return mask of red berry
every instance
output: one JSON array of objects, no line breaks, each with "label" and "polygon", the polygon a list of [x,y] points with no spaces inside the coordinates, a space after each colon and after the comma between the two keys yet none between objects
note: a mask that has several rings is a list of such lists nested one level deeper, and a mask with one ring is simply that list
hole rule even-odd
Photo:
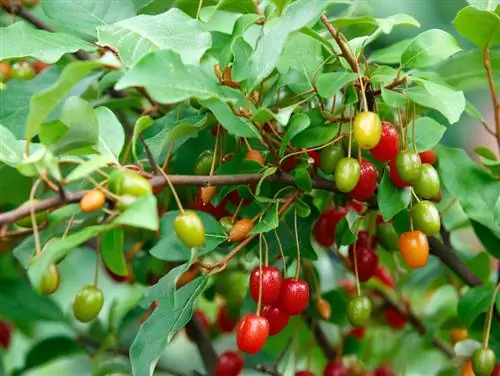
[{"label": "red berry", "polygon": [[406,317],[400,314],[399,311],[392,307],[390,307],[385,310],[384,315],[385,319],[389,325],[391,327],[394,329],[399,330],[405,327],[407,321]]},{"label": "red berry", "polygon": [[392,183],[398,188],[410,187],[410,184],[403,181],[400,177],[395,165],[395,161],[394,159],[390,161],[390,169],[389,167]]},{"label": "red berry", "polygon": [[348,335],[352,337],[356,338],[359,340],[363,339],[365,334],[366,328],[365,326],[358,326],[360,327],[355,327],[351,329]]},{"label": "red berry", "polygon": [[355,210],[357,213],[362,214],[365,210],[367,208],[363,205],[355,201],[350,201],[348,204],[348,208],[351,209]]},{"label": "red berry", "polygon": [[348,376],[348,371],[346,367],[344,367],[342,363],[338,362],[331,362],[329,363],[328,363],[324,371],[323,375],[326,376]]},{"label": "red berry", "polygon": [[[361,282],[365,282],[369,280],[376,272],[378,265],[378,255],[371,248],[367,247],[356,247],[356,257],[358,273],[358,277]],[[354,247],[351,245],[349,249],[349,255],[352,265],[352,269],[354,273]]]},{"label": "red berry", "polygon": [[283,280],[279,302],[279,306],[282,312],[288,315],[293,316],[298,315],[304,311],[307,307],[309,302],[309,286],[305,281],[301,280],[296,280],[292,278],[288,278]]},{"label": "red berry", "polygon": [[215,369],[215,376],[238,376],[244,368],[244,360],[242,356],[238,353],[233,351],[226,351],[218,357]]},{"label": "red berry", "polygon": [[267,319],[269,323],[269,333],[271,336],[280,333],[287,325],[289,321],[289,316],[281,312],[280,308],[276,306],[268,305],[264,305],[261,311],[261,315]]},{"label": "red berry", "polygon": [[378,172],[374,165],[369,161],[363,160],[360,165],[361,170],[360,173],[360,178],[357,184],[354,188],[349,194],[350,197],[355,199],[359,201],[365,201],[373,196],[377,186]]},{"label": "red berry", "polygon": [[312,151],[308,151],[307,153],[311,159],[312,158],[314,160],[314,164],[316,168],[320,168],[320,154],[317,152],[313,150]]},{"label": "red berry", "polygon": [[375,274],[375,277],[380,280],[383,284],[390,288],[394,288],[395,284],[391,274],[388,269],[382,266],[379,266]]},{"label": "red berry", "polygon": [[294,156],[290,157],[288,157],[280,166],[281,169],[286,172],[289,172],[295,169],[298,163],[297,158]]},{"label": "red berry", "polygon": [[497,363],[491,375],[492,376],[500,376],[500,363]]},{"label": "red berry", "polygon": [[424,164],[424,163],[433,165],[436,162],[437,158],[437,154],[431,149],[428,150],[420,153],[419,154],[421,161],[421,163]]},{"label": "red berry", "polygon": [[390,367],[383,365],[384,366],[379,366],[374,372],[374,376],[395,376],[395,374]]},{"label": "red berry", "polygon": [[308,371],[299,371],[295,373],[295,376],[314,376],[314,374],[312,372]]},{"label": "red berry", "polygon": [[237,342],[238,348],[242,351],[250,354],[254,354],[260,351],[264,345],[269,335],[269,323],[266,318],[252,314],[248,314],[243,317],[238,326],[237,331]]},{"label": "red berry", "polygon": [[368,247],[373,249],[375,248],[377,244],[377,240],[378,240],[376,236],[372,234],[372,235],[370,240],[370,235],[368,231],[359,231],[358,233],[358,237],[356,241],[357,247]]},{"label": "red berry", "polygon": [[[193,319],[195,318],[202,329],[203,331],[208,332],[210,325],[208,318],[204,312],[199,310],[195,310],[193,313]],[[194,340],[191,335],[189,330],[186,330],[186,334],[189,339],[189,340],[194,341]]]},{"label": "red berry", "polygon": [[332,208],[321,214],[315,224],[314,228],[314,232],[315,238],[318,243],[324,247],[331,247],[335,242],[335,232],[336,226],[341,219],[346,215],[348,210],[345,208]]},{"label": "red berry", "polygon": [[6,349],[10,346],[12,328],[9,323],[3,320],[0,320],[0,346]]},{"label": "red berry", "polygon": [[210,203],[204,203],[201,197],[201,193],[199,190],[196,196],[194,206],[193,204],[192,209],[197,210],[203,211],[210,214],[219,220],[223,217],[232,215],[231,214],[225,209],[224,204],[221,203],[219,206],[215,207]]},{"label": "red berry", "polygon": [[381,137],[379,142],[371,151],[373,157],[377,160],[381,162],[385,162],[389,161],[394,160],[400,148],[399,136],[397,130],[392,123],[383,121],[382,124],[382,132]]},{"label": "red berry", "polygon": [[[279,269],[273,266],[262,266],[262,304],[271,304],[276,302],[280,295],[282,280]],[[257,267],[252,270],[249,283],[251,296],[256,303],[258,301],[259,293],[259,289],[261,281],[260,272],[260,267]]]},{"label": "red berry", "polygon": [[221,333],[222,332],[229,333],[233,331],[238,323],[239,317],[233,316],[226,305],[222,305],[219,309],[217,316],[217,327]]}]

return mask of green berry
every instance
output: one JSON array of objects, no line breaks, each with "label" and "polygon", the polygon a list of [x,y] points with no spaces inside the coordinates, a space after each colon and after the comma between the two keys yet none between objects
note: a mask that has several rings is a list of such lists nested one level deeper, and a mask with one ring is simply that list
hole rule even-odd
[{"label": "green berry", "polygon": [[129,171],[118,170],[114,170],[108,177],[108,186],[110,191],[116,195],[120,195],[136,197],[141,197],[152,193],[152,188],[148,180],[140,175],[136,173]]},{"label": "green berry", "polygon": [[54,264],[50,264],[42,275],[40,285],[40,293],[44,295],[49,295],[55,292],[59,286],[60,280],[60,275],[58,267]]},{"label": "green berry", "polygon": [[496,360],[495,353],[489,348],[480,348],[474,352],[472,359],[472,364],[474,372],[476,376],[490,376],[495,366]]},{"label": "green berry", "polygon": [[426,199],[431,199],[435,197],[439,194],[440,190],[440,183],[439,176],[436,170],[432,165],[428,164],[422,164],[420,171],[420,176],[413,184],[415,191],[421,196]]},{"label": "green berry", "polygon": [[[33,223],[32,225],[31,215],[29,213],[28,215],[16,221],[16,225],[25,228],[32,228]],[[46,211],[43,211],[35,213],[35,220],[37,225],[41,224],[47,220],[47,213]],[[24,203],[20,206],[20,208],[30,206],[35,204],[39,201],[35,199],[33,200],[29,200]]]},{"label": "green berry", "polygon": [[216,275],[215,280],[215,291],[227,300],[229,307],[239,307],[243,302],[249,287],[249,277],[248,273],[234,270],[230,270]]},{"label": "green berry", "polygon": [[92,285],[87,285],[81,289],[77,294],[73,303],[73,311],[75,318],[84,323],[94,320],[98,315],[102,308],[104,300],[104,296],[101,290],[96,287]]},{"label": "green berry", "polygon": [[228,235],[233,227],[233,222],[232,217],[228,216],[221,218],[219,221],[220,224],[223,228]]},{"label": "green berry", "polygon": [[325,148],[323,148],[320,154],[320,169],[326,174],[332,174],[335,170],[337,165],[341,159],[345,157],[345,153],[344,149],[340,146],[332,145]]},{"label": "green berry", "polygon": [[438,233],[441,225],[439,212],[436,207],[432,202],[428,201],[422,201],[413,206],[412,211],[412,215],[413,223],[415,228],[421,231],[428,236],[432,236]]},{"label": "green berry", "polygon": [[194,168],[194,174],[202,176],[209,175],[212,163],[214,158],[214,154],[213,151],[208,150],[199,155]]},{"label": "green berry", "polygon": [[29,63],[25,61],[18,61],[12,65],[10,79],[25,80],[29,80],[35,77],[36,73],[32,66]]},{"label": "green berry", "polygon": [[347,309],[347,317],[350,323],[355,327],[363,325],[367,323],[371,316],[372,308],[372,303],[370,299],[366,296],[359,296],[351,299],[348,304]]},{"label": "green berry", "polygon": [[407,151],[402,151],[396,156],[395,165],[400,178],[405,182],[412,183],[417,180],[420,176],[421,170],[421,161],[419,155],[415,153]]},{"label": "green berry", "polygon": [[344,158],[339,161],[335,170],[335,181],[338,189],[342,192],[347,193],[352,191],[355,187],[359,181],[361,172],[360,165],[356,159],[352,158]]},{"label": "green berry", "polygon": [[381,121],[379,115],[373,112],[366,111],[368,112],[362,112],[357,114],[354,120],[353,125],[353,134],[358,144],[361,148],[369,150],[373,148],[377,145],[380,140],[382,131],[382,126]]},{"label": "green berry", "polygon": [[193,211],[185,211],[184,213],[177,216],[174,221],[174,229],[177,235],[183,244],[190,248],[198,247],[204,244],[205,240],[205,234],[204,225],[197,213]]},{"label": "green berry", "polygon": [[397,251],[399,248],[399,237],[395,230],[393,225],[390,223],[383,223],[378,226],[377,231],[377,237],[381,246],[388,251]]}]

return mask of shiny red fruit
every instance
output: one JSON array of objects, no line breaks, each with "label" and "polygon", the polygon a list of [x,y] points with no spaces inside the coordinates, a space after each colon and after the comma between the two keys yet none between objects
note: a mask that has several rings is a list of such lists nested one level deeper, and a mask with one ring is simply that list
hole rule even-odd
[{"label": "shiny red fruit", "polygon": [[363,160],[360,165],[360,178],[357,184],[354,188],[349,194],[350,197],[359,201],[365,201],[373,196],[377,186],[378,172],[374,165],[369,161]]},{"label": "shiny red fruit", "polygon": [[[208,332],[210,325],[208,318],[204,312],[199,310],[195,310],[193,313],[193,320],[195,317],[197,321],[202,329],[206,332]],[[189,331],[190,330],[186,330],[186,334],[189,340],[194,341]]]},{"label": "shiny red fruit", "polygon": [[389,165],[391,180],[394,186],[398,188],[402,188],[411,186],[410,185],[410,184],[403,181],[400,177],[397,171],[395,164],[395,160],[394,159],[390,161],[390,165]]},{"label": "shiny red fruit", "polygon": [[357,202],[353,201],[352,201],[348,203],[348,209],[352,209],[356,211],[357,213],[362,214],[365,210],[366,208],[367,207]]},{"label": "shiny red fruit", "polygon": [[321,246],[326,247],[331,247],[335,242],[335,233],[336,227],[339,221],[346,215],[348,210],[345,208],[331,208],[320,215],[314,226],[314,236],[316,240]]},{"label": "shiny red fruit", "polygon": [[295,376],[315,376],[312,372],[308,371],[299,371],[295,373]]},{"label": "shiny red fruit", "polygon": [[309,301],[309,297],[310,293],[308,283],[302,280],[296,280],[292,278],[288,278],[283,280],[279,302],[279,306],[282,312],[291,316],[299,315],[307,308]]},{"label": "shiny red fruit", "polygon": [[424,164],[424,163],[432,165],[436,162],[437,158],[437,154],[431,149],[428,150],[420,153],[419,154],[421,161],[421,163]]},{"label": "shiny red fruit", "polygon": [[0,346],[6,349],[10,346],[12,328],[9,323],[5,322],[7,321],[0,320]]},{"label": "shiny red fruit", "polygon": [[230,216],[231,214],[224,206],[225,203],[222,203],[216,207],[209,203],[204,203],[201,198],[200,192],[198,192],[196,196],[195,202],[192,209],[196,210],[203,211],[212,215],[218,220],[226,216]]},{"label": "shiny red fruit", "polygon": [[384,313],[384,317],[389,326],[394,329],[399,330],[405,327],[407,321],[406,317],[400,314],[399,311],[392,307],[390,307],[386,309]]},{"label": "shiny red fruit", "polygon": [[497,363],[491,375],[492,376],[500,376],[500,363]]},{"label": "shiny red fruit", "polygon": [[[378,267],[378,255],[371,248],[367,247],[356,247],[356,256],[358,273],[358,277],[361,282],[365,282],[375,275]],[[349,249],[349,257],[351,261],[353,273],[354,271],[354,247],[351,245]]]},{"label": "shiny red fruit", "polygon": [[261,315],[268,320],[269,324],[269,333],[271,336],[280,333],[287,325],[289,321],[290,316],[281,312],[280,308],[276,306],[268,305],[263,306],[261,311]]},{"label": "shiny red fruit", "polygon": [[219,309],[216,322],[218,327],[219,331],[225,333],[229,333],[233,331],[238,323],[239,319],[236,315],[231,315],[231,313],[226,305],[222,305]]},{"label": "shiny red fruit", "polygon": [[382,124],[382,132],[381,137],[379,142],[371,151],[373,157],[377,160],[381,162],[385,162],[389,161],[394,160],[396,156],[400,149],[399,135],[396,128],[393,124],[384,121]]},{"label": "shiny red fruit", "polygon": [[383,266],[379,266],[375,274],[375,277],[379,280],[386,286],[390,288],[394,288],[395,284],[391,274],[389,270]]},{"label": "shiny red fruit", "polygon": [[389,366],[385,366],[379,366],[374,372],[374,376],[396,376],[396,375]]},{"label": "shiny red fruit", "polygon": [[122,283],[128,281],[128,275],[122,276],[116,274],[112,271],[105,265],[105,268],[106,272],[111,279],[118,283]]},{"label": "shiny red fruit", "polygon": [[365,326],[358,326],[360,327],[355,327],[351,329],[348,335],[352,337],[356,338],[359,340],[363,339],[365,334],[366,328]]},{"label": "shiny red fruit", "polygon": [[244,368],[244,360],[242,356],[238,353],[234,351],[226,351],[218,357],[215,369],[215,376],[238,376]]},{"label": "shiny red fruit", "polygon": [[378,239],[373,233],[370,240],[370,235],[368,231],[359,231],[358,233],[358,237],[356,243],[357,243],[357,247],[368,247],[373,249],[376,247]]},{"label": "shiny red fruit", "polygon": [[346,367],[344,367],[342,363],[338,362],[331,362],[329,363],[328,363],[324,371],[323,375],[326,376],[348,376],[348,371]]},{"label": "shiny red fruit", "polygon": [[264,345],[269,335],[269,323],[266,318],[253,314],[245,315],[240,322],[237,329],[237,342],[238,348],[242,351],[250,354],[254,354],[260,351]]},{"label": "shiny red fruit", "polygon": [[314,165],[316,168],[320,168],[320,154],[317,152],[313,150],[314,151],[309,151],[307,152],[308,156],[314,160]]},{"label": "shiny red fruit", "polygon": [[[262,304],[274,304],[279,298],[281,289],[282,281],[281,275],[279,269],[273,266],[262,266]],[[257,267],[252,270],[249,281],[250,293],[254,301],[258,302],[261,279],[260,267]]]}]

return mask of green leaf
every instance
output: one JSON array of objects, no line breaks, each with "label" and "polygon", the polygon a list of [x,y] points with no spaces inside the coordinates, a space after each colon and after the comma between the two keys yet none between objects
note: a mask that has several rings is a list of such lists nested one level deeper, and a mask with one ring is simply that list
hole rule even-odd
[{"label": "green leaf", "polygon": [[112,228],[104,233],[101,238],[100,245],[100,252],[106,266],[115,274],[122,276],[124,276],[128,274],[127,264],[125,259],[124,248],[124,230],[121,228]]},{"label": "green leaf", "polygon": [[467,0],[468,3],[473,6],[479,9],[485,10],[492,11],[500,4],[500,0]]},{"label": "green leaf", "polygon": [[158,230],[159,222],[156,197],[152,195],[148,195],[136,199],[131,206],[126,209],[124,213],[123,213],[114,220],[113,223],[118,224],[126,225],[139,228],[147,229],[153,231]]},{"label": "green leaf", "polygon": [[329,321],[335,324],[344,326],[348,324],[345,312],[347,311],[347,301],[348,299],[344,290],[340,289],[335,289],[337,290],[332,290],[323,295],[323,298],[328,301],[331,307],[335,307],[335,309],[332,309],[332,313],[329,319]]},{"label": "green leaf", "polygon": [[[169,211],[161,218],[160,229],[160,239],[150,250],[151,255],[159,259],[167,261],[186,261],[190,259],[192,251],[180,241],[175,233],[173,225],[175,218],[179,215],[179,211]],[[216,219],[210,215],[204,212],[197,212],[204,224],[206,237],[205,244],[201,247],[197,248],[197,251],[200,256],[207,254],[213,251],[227,239],[227,235],[224,230]]]},{"label": "green leaf", "polygon": [[256,6],[252,0],[221,0],[216,7],[218,9],[236,13],[240,13],[244,14],[249,13],[256,13]]},{"label": "green leaf", "polygon": [[139,303],[143,308],[147,309],[155,302],[165,302],[171,306],[175,305],[176,284],[181,275],[189,269],[191,263],[187,262],[187,263],[177,266],[173,268],[155,284],[149,287],[146,291],[143,300]]},{"label": "green leaf", "polygon": [[117,162],[125,142],[125,134],[121,124],[114,113],[109,108],[101,106],[95,109],[94,111],[97,117],[99,128],[99,138],[97,148],[98,152],[103,156],[107,156],[112,158]]},{"label": "green leaf", "polygon": [[70,91],[77,84],[93,70],[101,65],[95,61],[77,61],[69,64],[65,67],[58,81],[50,87],[38,93],[31,98],[26,128],[26,139],[31,139],[39,130],[40,126],[51,112],[57,105]]},{"label": "green leaf", "polygon": [[[162,14],[156,15],[141,15],[123,20],[108,26],[98,27],[98,44],[105,46],[109,46],[118,51],[120,57],[127,67],[131,67],[152,51],[168,50],[172,53],[178,54],[185,64],[198,64],[203,55],[211,45],[211,37],[209,33],[202,30],[199,22],[190,17],[178,9],[173,8]],[[153,77],[159,79],[161,75]],[[174,70],[170,68],[166,71]]]},{"label": "green leaf", "polygon": [[142,116],[137,119],[135,124],[134,127],[132,141],[132,149],[133,155],[136,160],[138,159],[137,154],[136,145],[139,137],[141,133],[153,125],[154,121],[150,116],[146,115],[147,116]]},{"label": "green leaf", "polygon": [[403,53],[408,47],[413,40],[407,39],[395,43],[385,48],[379,49],[370,54],[368,61],[372,63],[393,64],[399,63],[401,61],[401,57]]},{"label": "green leaf", "polygon": [[431,29],[420,34],[413,39],[401,56],[401,64],[406,67],[411,68],[425,68],[437,64],[462,50],[453,36],[439,29]]},{"label": "green leaf", "polygon": [[247,65],[250,59],[253,52],[252,48],[245,40],[243,36],[238,36],[231,45],[231,52],[234,57],[233,61],[232,72],[232,79],[237,82],[241,81],[246,77],[247,73]]},{"label": "green leaf", "polygon": [[358,75],[356,73],[348,72],[333,72],[331,73],[326,73],[318,75],[317,84],[318,93],[321,97],[326,98],[330,98],[338,93],[346,84],[351,82],[357,79]]},{"label": "green leaf", "polygon": [[311,119],[306,115],[302,113],[300,113],[293,116],[292,117],[286,129],[285,135],[283,137],[279,154],[281,158],[285,155],[286,149],[288,142],[292,139],[297,135],[309,127],[311,123]]},{"label": "green leaf", "polygon": [[500,43],[500,16],[493,12],[480,10],[472,6],[468,6],[460,10],[457,14],[453,22],[457,32],[471,41],[481,49],[494,46]]},{"label": "green leaf", "polygon": [[14,135],[7,128],[0,124],[0,161],[10,166],[15,167],[18,163],[22,161],[23,157],[23,152],[21,147]]},{"label": "green leaf", "polygon": [[79,50],[92,51],[97,50],[95,46],[77,37],[62,33],[56,32],[50,32],[36,29],[24,22],[17,22],[12,25],[4,28],[0,28],[0,60],[19,58],[32,57],[50,64],[57,62],[63,54],[75,52]]},{"label": "green leaf", "polygon": [[388,34],[392,32],[393,27],[403,25],[409,26],[420,27],[420,23],[416,19],[411,16],[407,14],[402,13],[398,13],[393,15],[386,18],[381,19],[377,18],[376,23],[383,33]]},{"label": "green leaf", "polygon": [[496,162],[497,158],[496,154],[492,150],[485,146],[478,146],[473,149],[475,153],[487,159],[494,160],[495,160]]},{"label": "green leaf", "polygon": [[412,130],[413,126],[415,126],[415,140],[416,148],[418,152],[422,152],[430,149],[437,145],[442,138],[446,130],[446,127],[440,124],[433,119],[428,117],[424,117],[416,120],[414,125],[410,123],[407,127],[410,127],[408,131],[408,149],[413,150]]},{"label": "green leaf", "polygon": [[292,174],[294,178],[294,182],[296,186],[300,189],[305,192],[310,192],[312,189],[312,179],[309,171],[308,170],[307,165],[296,168],[292,173]]},{"label": "green leaf", "polygon": [[318,146],[323,145],[334,139],[337,135],[339,130],[339,124],[328,124],[328,125],[309,127],[294,137],[291,141],[293,146],[297,147],[310,148]]},{"label": "green leaf", "polygon": [[380,183],[377,194],[377,201],[383,218],[386,222],[393,218],[397,214],[408,207],[411,197],[411,192],[410,188],[406,188],[400,189],[394,186],[390,177],[390,173],[386,170]]},{"label": "green leaf", "polygon": [[384,84],[388,84],[395,80],[397,73],[396,69],[393,68],[388,66],[380,66],[373,70],[373,71],[370,76],[372,82],[374,82]]},{"label": "green leaf", "polygon": [[175,305],[173,306],[166,301],[161,301],[158,306],[151,315],[141,326],[138,333],[133,342],[130,349],[130,357],[132,368],[132,374],[139,376],[146,376],[151,375],[160,356],[164,351],[167,345],[171,340],[174,333],[185,326],[192,316],[194,303],[207,284],[208,277],[204,276],[196,279],[180,289],[177,293]]},{"label": "green leaf", "polygon": [[256,223],[250,234],[254,235],[271,231],[277,228],[279,224],[278,209],[278,204],[274,205],[271,205],[266,211],[263,215]]},{"label": "green leaf", "polygon": [[90,175],[96,170],[106,166],[110,163],[114,161],[113,158],[107,155],[103,155],[101,156],[93,156],[88,160],[80,164],[65,178],[65,182],[70,182],[85,178]]},{"label": "green leaf", "polygon": [[353,244],[356,240],[356,234],[360,224],[358,220],[360,217],[356,211],[351,209],[344,217],[340,220],[335,229],[335,239],[338,246],[344,245],[348,245]]},{"label": "green leaf", "polygon": [[470,327],[478,316],[482,313],[487,312],[491,304],[494,290],[494,286],[490,285],[485,285],[479,287],[471,288],[460,300],[457,307],[457,314],[463,323],[469,327]]},{"label": "green leaf", "polygon": [[383,86],[381,89],[383,102],[391,107],[403,107],[407,105],[408,103],[408,96],[402,93],[387,89],[386,90]]},{"label": "green leaf", "polygon": [[420,86],[412,87],[408,89],[408,95],[411,100],[420,105],[437,110],[443,114],[448,120],[452,124],[456,123],[465,109],[465,98],[462,91],[457,91],[445,86],[429,81],[421,79],[414,79]]},{"label": "green leaf", "polygon": [[500,192],[500,182],[491,175],[476,165],[470,158],[464,150],[440,146],[436,148],[439,159],[438,171],[442,182],[445,187],[453,196],[457,197],[465,212],[468,216],[488,228],[500,239],[500,223],[495,219],[499,217],[498,212],[500,209],[495,206]]},{"label": "green leaf", "polygon": [[[103,2],[99,0],[46,0],[42,2],[43,11],[47,16],[63,23],[65,27],[69,28],[77,33],[95,38],[97,27],[114,23],[118,21],[132,17],[136,15],[135,7],[132,0],[115,0],[108,2]],[[66,21],[71,19],[71,23]]]}]

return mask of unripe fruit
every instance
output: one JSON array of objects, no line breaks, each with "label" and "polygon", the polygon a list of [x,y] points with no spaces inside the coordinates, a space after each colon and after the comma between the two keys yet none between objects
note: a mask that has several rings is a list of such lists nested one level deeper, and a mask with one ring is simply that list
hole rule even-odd
[{"label": "unripe fruit", "polygon": [[335,173],[335,182],[338,189],[342,192],[346,193],[351,192],[355,188],[358,183],[360,179],[361,168],[359,163],[356,159],[352,158],[342,158],[339,162],[336,168]]},{"label": "unripe fruit", "polygon": [[242,356],[238,353],[234,351],[226,351],[219,356],[215,368],[215,376],[238,376],[244,368],[244,360]]},{"label": "unripe fruit", "polygon": [[20,61],[16,62],[12,65],[11,70],[10,79],[24,80],[28,80],[32,79],[36,75],[35,71],[30,64],[26,61]]},{"label": "unripe fruit", "polygon": [[400,236],[400,249],[401,255],[405,263],[412,269],[420,268],[426,265],[428,261],[429,253],[429,246],[427,238],[423,232],[419,231],[412,231],[404,233]]},{"label": "unripe fruit", "polygon": [[174,229],[181,242],[190,248],[200,247],[204,244],[205,240],[205,232],[204,225],[199,216],[195,212],[191,211],[185,211],[184,213],[180,214],[175,218],[174,223]]},{"label": "unripe fruit", "polygon": [[247,160],[251,160],[256,162],[261,165],[264,165],[265,161],[265,160],[261,152],[255,149],[252,149],[247,152],[246,157]]},{"label": "unripe fruit", "polygon": [[439,176],[436,170],[432,165],[428,164],[422,164],[420,171],[420,175],[418,179],[413,183],[413,187],[418,194],[424,198],[431,199],[437,196],[440,192],[440,183]]},{"label": "unripe fruit", "polygon": [[459,342],[466,340],[468,337],[468,330],[465,328],[455,328],[450,331],[449,335],[451,343],[454,345]]},{"label": "unripe fruit", "polygon": [[12,329],[11,325],[7,322],[3,320],[0,320],[0,347],[6,349],[9,347],[11,339]]},{"label": "unripe fruit", "polygon": [[269,335],[269,323],[266,318],[253,314],[245,315],[240,322],[237,329],[237,336],[236,336],[238,348],[242,351],[250,354],[254,354],[260,351],[266,342]]},{"label": "unripe fruit", "polygon": [[335,242],[335,234],[336,226],[341,219],[346,215],[348,210],[345,208],[335,208],[333,207],[328,210],[320,215],[314,226],[314,235],[315,239],[321,246],[326,247],[331,247]]},{"label": "unripe fruit", "polygon": [[363,325],[367,323],[371,316],[372,308],[372,303],[370,299],[366,296],[359,296],[351,299],[348,304],[347,309],[347,317],[350,323],[355,327]]},{"label": "unripe fruit", "polygon": [[404,182],[408,183],[412,183],[416,181],[420,177],[421,169],[421,161],[419,155],[415,153],[408,151],[402,151],[396,156],[395,163],[396,168],[399,176]]},{"label": "unripe fruit", "polygon": [[377,170],[373,164],[367,160],[363,160],[360,165],[360,178],[357,184],[354,188],[349,194],[350,197],[359,201],[365,201],[371,197],[372,197],[376,189],[377,185],[378,174]]},{"label": "unripe fruit", "polygon": [[320,153],[320,169],[326,174],[332,174],[335,170],[338,163],[341,159],[345,157],[345,152],[343,147],[336,145],[331,145],[322,149]]},{"label": "unripe fruit", "polygon": [[[33,224],[32,225],[31,214],[28,214],[28,215],[16,221],[16,225],[20,227],[27,228],[32,228]],[[35,212],[35,220],[37,225],[40,225],[47,220],[47,212],[45,211]],[[27,207],[35,204],[40,201],[34,199],[33,200],[29,200],[22,204],[19,208]]]},{"label": "unripe fruit", "polygon": [[377,235],[380,244],[385,250],[390,251],[395,251],[399,250],[399,237],[391,223],[381,223],[377,228]]},{"label": "unripe fruit", "polygon": [[80,210],[84,213],[89,213],[97,211],[101,209],[104,205],[106,201],[106,196],[101,190],[97,189],[93,189],[84,195],[80,202]]},{"label": "unripe fruit", "polygon": [[148,180],[134,172],[117,169],[110,174],[108,178],[108,184],[109,190],[113,193],[117,195],[131,196],[136,197],[141,197],[147,195],[152,194],[152,188]]},{"label": "unripe fruit", "polygon": [[398,152],[399,152],[400,148],[399,136],[396,128],[393,124],[383,121],[382,126],[381,137],[379,142],[371,151],[373,157],[377,160],[381,162],[385,162],[390,161],[395,159]]},{"label": "unripe fruit", "polygon": [[[262,304],[273,304],[279,299],[281,290],[282,280],[279,269],[273,266],[262,266],[262,289],[261,300]],[[250,293],[254,301],[258,303],[261,279],[261,267],[255,267],[251,272],[249,281]]]},{"label": "unripe fruit", "polygon": [[282,312],[288,315],[293,316],[301,314],[308,306],[309,298],[310,293],[308,284],[302,280],[296,280],[292,278],[288,278],[282,281],[281,293],[279,300],[279,306]]},{"label": "unripe fruit", "polygon": [[234,223],[232,228],[227,239],[231,242],[240,242],[246,238],[252,229],[253,229],[254,225],[252,220],[248,218],[243,218]]},{"label": "unripe fruit", "polygon": [[441,225],[440,220],[440,216],[439,212],[433,203],[429,201],[422,201],[413,206],[412,211],[413,225],[414,223],[415,228],[421,231],[428,236],[432,236],[438,233]]},{"label": "unripe fruit", "polygon": [[476,376],[490,376],[494,369],[496,360],[495,353],[489,348],[478,348],[474,353],[472,359],[472,364],[474,372]]},{"label": "unripe fruit", "polygon": [[215,288],[216,292],[225,298],[229,306],[233,307],[241,304],[248,291],[248,273],[240,271],[235,270],[231,270],[223,273],[218,274],[215,279]]},{"label": "unripe fruit", "polygon": [[233,224],[232,217],[228,216],[224,217],[219,220],[219,223],[227,234],[229,234],[233,226]]},{"label": "unripe fruit", "polygon": [[420,153],[419,153],[422,163],[430,164],[431,165],[435,164],[435,163],[437,159],[437,154],[431,149],[428,150]]},{"label": "unripe fruit", "polygon": [[40,293],[44,295],[50,295],[56,291],[60,283],[60,275],[59,270],[56,264],[50,264],[47,268],[42,275],[40,283]]},{"label": "unripe fruit", "polygon": [[348,368],[344,367],[342,363],[337,361],[333,361],[328,363],[324,371],[323,376],[348,376]]},{"label": "unripe fruit", "polygon": [[269,334],[272,336],[277,334],[281,332],[287,325],[289,321],[290,316],[282,312],[278,306],[266,305],[262,307],[261,316],[267,319],[269,323]]},{"label": "unripe fruit", "polygon": [[399,175],[399,174],[396,167],[395,160],[395,159],[390,161],[389,167],[391,180],[394,186],[401,189],[402,188],[411,186],[410,185],[410,184],[403,181]]},{"label": "unripe fruit", "polygon": [[73,311],[75,318],[84,323],[94,320],[98,315],[102,308],[104,300],[104,296],[101,290],[96,287],[92,285],[87,285],[81,289],[77,294],[73,303]]},{"label": "unripe fruit", "polygon": [[320,317],[325,320],[329,320],[331,316],[331,305],[326,300],[321,297],[319,297],[316,302],[316,309]]},{"label": "unripe fruit", "polygon": [[379,266],[374,276],[386,286],[390,288],[394,288],[395,287],[395,283],[389,270],[383,266]]},{"label": "unripe fruit", "polygon": [[209,185],[211,186],[201,187],[200,190],[201,198],[203,203],[207,203],[215,196],[217,187],[215,186]]},{"label": "unripe fruit", "polygon": [[377,113],[366,111],[368,112],[362,112],[357,114],[354,120],[353,125],[353,131],[354,137],[361,148],[369,150],[374,148],[379,142],[381,137],[382,130],[382,126],[380,118]]},{"label": "unripe fruit", "polygon": [[213,152],[209,150],[208,150],[204,152],[198,157],[198,158],[194,168],[194,174],[202,176],[207,175],[209,174],[214,156]]}]

